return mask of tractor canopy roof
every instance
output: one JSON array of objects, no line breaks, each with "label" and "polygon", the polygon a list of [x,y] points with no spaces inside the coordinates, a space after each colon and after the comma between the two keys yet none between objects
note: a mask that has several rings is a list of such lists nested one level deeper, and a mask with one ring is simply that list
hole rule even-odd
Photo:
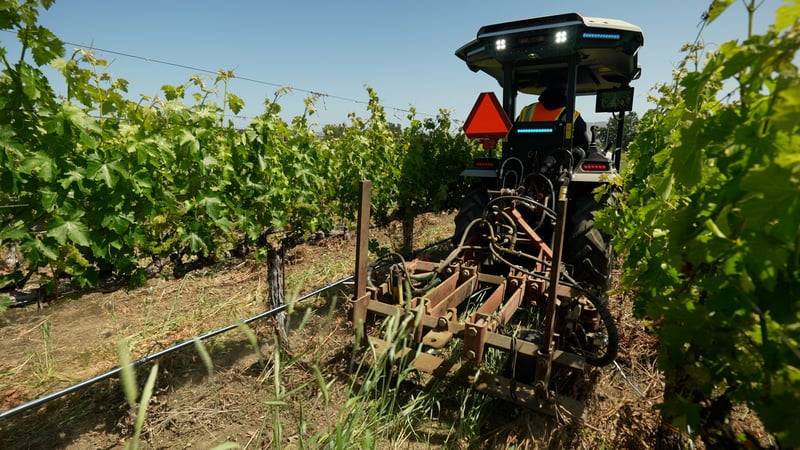
[{"label": "tractor canopy roof", "polygon": [[638,78],[641,72],[637,62],[637,54],[644,41],[641,28],[624,21],[611,19],[584,17],[576,13],[569,13],[482,26],[478,31],[477,37],[457,50],[456,55],[467,63],[471,70],[485,72],[497,80],[504,89],[513,87],[504,85],[511,82],[515,91],[530,94],[540,94],[550,83],[566,80],[569,63],[574,59],[577,64],[576,94],[591,94],[601,89],[611,89],[628,85],[630,81]]}]

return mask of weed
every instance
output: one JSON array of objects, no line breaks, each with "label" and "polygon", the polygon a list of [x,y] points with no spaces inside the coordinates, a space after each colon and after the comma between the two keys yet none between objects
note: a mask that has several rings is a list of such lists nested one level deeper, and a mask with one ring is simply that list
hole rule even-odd
[{"label": "weed", "polygon": [[120,377],[127,402],[135,414],[134,434],[131,441],[125,443],[125,448],[135,450],[139,449],[141,433],[154,387],[158,372],[158,363],[154,364],[151,369],[147,380],[142,390],[137,407],[138,387],[136,381],[135,369],[131,362],[129,349],[127,343],[123,341],[118,341],[118,354],[121,368]]},{"label": "weed", "polygon": [[45,321],[40,326],[42,337],[43,346],[42,353],[35,353],[33,356],[35,363],[33,367],[33,373],[38,385],[45,384],[53,378],[55,374],[55,360],[53,348],[50,324]]},{"label": "weed", "polygon": [[196,349],[207,370],[209,377],[213,377],[214,373],[214,368],[212,360],[209,352],[204,344],[197,337],[193,337],[193,341]]},{"label": "weed", "polygon": [[236,323],[239,329],[245,336],[248,340],[251,346],[259,359],[259,363],[263,366],[267,363],[263,354],[257,337],[254,331],[246,324],[240,320],[237,320]]}]

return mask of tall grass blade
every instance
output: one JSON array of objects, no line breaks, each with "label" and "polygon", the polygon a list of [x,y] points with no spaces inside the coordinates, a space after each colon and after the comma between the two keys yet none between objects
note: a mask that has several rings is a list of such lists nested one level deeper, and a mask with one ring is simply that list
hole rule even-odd
[{"label": "tall grass blade", "polygon": [[131,447],[134,450],[139,449],[139,441],[147,411],[152,395],[158,371],[158,363],[155,363],[151,369],[150,373],[143,389],[137,413],[135,424],[133,441]]},{"label": "tall grass blade", "polygon": [[117,344],[118,355],[120,363],[120,378],[125,396],[126,399],[131,408],[135,408],[138,391],[136,384],[135,370],[132,365],[131,362],[130,354],[127,343],[123,340],[119,340]]},{"label": "tall grass blade", "polygon": [[[330,384],[325,383],[325,380],[318,366],[315,364],[313,367],[314,375],[319,387],[321,393],[323,397],[324,403],[327,406],[329,403],[329,388]],[[330,382],[333,383],[333,381]]]},{"label": "tall grass blade", "polygon": [[214,366],[210,355],[206,347],[203,342],[198,339],[197,337],[193,337],[193,341],[199,355],[207,370],[209,377],[214,377]]},{"label": "tall grass blade", "polygon": [[241,332],[245,335],[255,352],[259,359],[260,364],[264,366],[266,361],[259,345],[257,337],[255,333],[248,325],[238,319],[236,322],[237,326]]}]

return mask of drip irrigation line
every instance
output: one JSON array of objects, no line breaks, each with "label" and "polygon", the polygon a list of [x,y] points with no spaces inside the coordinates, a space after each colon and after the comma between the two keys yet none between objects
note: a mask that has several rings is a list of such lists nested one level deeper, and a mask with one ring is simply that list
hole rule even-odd
[{"label": "drip irrigation line", "polygon": [[[99,382],[119,375],[122,369],[120,366],[110,371],[69,387],[0,413],[0,420],[7,418],[27,410],[44,404],[66,395],[83,389]],[[155,353],[139,358],[131,363],[131,367],[136,367],[188,346],[194,345],[195,339],[202,341],[234,329],[238,328],[239,324],[235,323],[188,340]],[[297,299],[296,303],[302,302],[324,291],[352,280],[355,277],[351,275],[324,286]],[[276,314],[285,310],[288,306],[284,304],[244,320],[240,323],[247,324]]]},{"label": "drip irrigation line", "polygon": [[633,383],[627,376],[619,364],[615,359],[613,362],[616,368],[622,376],[626,383],[630,385],[634,390],[637,393],[649,404],[652,405],[652,403],[636,384]]},{"label": "drip irrigation line", "polygon": [[[118,367],[112,370],[69,387],[0,413],[0,420],[2,420],[30,409],[44,404],[71,393],[81,390],[99,382],[120,375],[122,368]],[[188,340],[155,353],[139,358],[131,363],[131,367],[136,367],[193,344],[196,340],[202,341],[239,327],[239,323],[235,323]],[[300,303],[338,285],[351,284],[356,276],[350,275],[315,290],[297,299],[295,303]],[[241,323],[246,324],[274,315],[283,311],[288,307],[284,304],[241,321]],[[425,251],[449,241],[448,238],[429,245],[417,251],[417,253]]]}]

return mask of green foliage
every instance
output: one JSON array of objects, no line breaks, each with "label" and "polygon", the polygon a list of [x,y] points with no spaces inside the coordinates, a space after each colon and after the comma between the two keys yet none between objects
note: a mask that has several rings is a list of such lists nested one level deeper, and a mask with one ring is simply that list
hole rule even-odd
[{"label": "green foliage", "polygon": [[[221,69],[214,78],[195,75],[181,85],[163,84],[160,94],[129,101],[126,80],[113,78],[105,72],[108,62],[95,56],[92,51],[76,49],[67,59],[63,45],[50,32],[36,24],[37,2],[10,2],[0,16],[0,28],[15,31],[24,49],[17,62],[9,62],[5,51],[0,51],[4,65],[0,79],[0,219],[0,248],[16,244],[24,262],[11,273],[0,276],[0,288],[21,287],[34,273],[47,274],[50,292],[57,290],[57,277],[70,277],[77,285],[90,286],[112,273],[139,284],[147,278],[140,261],[169,256],[215,260],[244,241],[250,244],[271,233],[285,240],[354,220],[360,179],[373,180],[372,215],[380,223],[403,214],[411,219],[422,211],[449,208],[452,200],[460,197],[457,171],[467,165],[472,148],[460,133],[453,135],[448,115],[443,112],[434,120],[419,121],[411,114],[411,126],[405,130],[388,122],[376,92],[367,86],[369,118],[351,115],[349,126],[325,127],[330,134],[321,140],[312,129],[316,98],[306,99],[306,112],[287,123],[281,118],[278,100],[287,90],[282,88],[244,130],[235,129],[225,114],[240,112],[245,102],[227,89],[234,73]],[[50,63],[64,78],[68,93],[62,98],[56,97],[40,67]]]},{"label": "green foliage", "polygon": [[413,109],[409,116],[410,124],[404,131],[404,142],[407,147],[403,153],[403,158],[401,162],[402,172],[399,178],[400,197],[398,206],[406,214],[414,216],[423,212],[456,209],[462,196],[453,194],[463,192],[468,188],[466,178],[458,176],[464,169],[469,166],[478,150],[477,144],[461,133],[455,134],[451,132],[452,126],[449,111],[441,110],[435,119],[417,120]]},{"label": "green foliage", "polygon": [[380,103],[377,94],[371,87],[366,87],[369,96],[368,109],[370,116],[366,119],[360,118],[353,113],[349,115],[350,123],[346,128],[325,127],[326,137],[325,141],[329,154],[329,161],[334,162],[327,178],[328,195],[333,199],[335,214],[346,222],[354,221],[357,210],[359,195],[359,181],[368,179],[372,181],[372,216],[376,221],[385,222],[392,214],[395,209],[398,195],[397,182],[401,172],[400,161],[403,147],[401,136],[387,120],[384,108]]},{"label": "green foliage", "polygon": [[[678,424],[689,422],[695,430],[702,430],[701,409],[720,394],[748,404],[786,447],[800,446],[794,411],[800,399],[800,173],[800,126],[796,120],[800,113],[800,78],[794,62],[800,42],[797,5],[788,3],[776,14],[776,24],[766,34],[724,43],[701,62],[701,47],[692,47],[673,84],[660,86],[657,107],[643,116],[629,154],[626,179],[627,201],[614,211],[605,211],[603,222],[615,232],[617,250],[625,254],[623,286],[636,292],[636,313],[650,320],[661,339],[659,361],[668,381],[663,413]],[[714,2],[712,21],[731,2]]]},{"label": "green foliage", "polygon": [[457,208],[463,192],[467,189],[466,179],[460,176],[460,172],[471,164],[473,158],[477,152],[477,144],[467,139],[463,133],[455,134],[451,132],[451,121],[447,110],[441,110],[435,119],[417,120],[413,107],[409,115],[410,125],[404,131],[404,147],[400,174],[397,184],[399,191],[397,202],[398,213],[403,225],[403,252],[408,255],[412,251],[414,218],[421,213],[429,211],[439,211]]}]

